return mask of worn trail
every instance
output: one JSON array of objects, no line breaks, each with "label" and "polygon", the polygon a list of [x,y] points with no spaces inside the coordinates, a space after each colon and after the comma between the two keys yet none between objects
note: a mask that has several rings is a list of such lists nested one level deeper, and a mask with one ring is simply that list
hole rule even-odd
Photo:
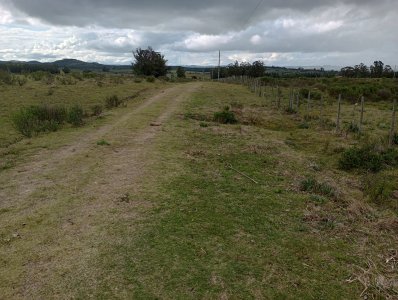
[{"label": "worn trail", "polygon": [[[137,214],[125,216],[120,208],[120,201],[127,197],[133,197],[135,192],[140,189],[142,178],[154,162],[150,154],[153,147],[152,141],[164,130],[163,126],[150,126],[152,122],[164,124],[182,102],[188,98],[190,94],[200,87],[199,82],[171,87],[148,99],[138,107],[126,108],[126,112],[119,118],[99,128],[83,134],[72,143],[59,149],[46,151],[38,154],[28,163],[0,173],[0,203],[1,215],[0,234],[4,242],[0,243],[0,252],[2,267],[0,271],[0,287],[6,297],[37,298],[53,295],[61,295],[66,298],[75,296],[67,287],[77,276],[94,287],[97,283],[94,279],[102,271],[97,269],[93,261],[98,254],[98,247],[105,238],[104,234],[106,226],[111,226],[115,217],[138,218],[140,209],[151,206],[143,200],[135,199],[134,204],[137,208]],[[101,139],[109,141],[111,145],[102,147],[95,144]]]}]

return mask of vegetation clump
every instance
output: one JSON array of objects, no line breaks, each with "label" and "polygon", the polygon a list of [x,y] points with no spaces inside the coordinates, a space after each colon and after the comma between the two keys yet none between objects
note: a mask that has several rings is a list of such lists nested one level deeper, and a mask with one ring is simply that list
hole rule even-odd
[{"label": "vegetation clump", "polygon": [[352,133],[359,133],[360,131],[360,129],[358,125],[354,122],[350,122],[346,127],[346,132],[349,133],[349,132]]},{"label": "vegetation clump", "polygon": [[99,146],[110,146],[110,143],[103,139],[97,142],[98,147]]},{"label": "vegetation clump", "polygon": [[148,76],[146,79],[146,81],[150,83],[154,83],[155,81],[155,77],[153,76]]},{"label": "vegetation clump", "polygon": [[365,176],[363,185],[365,194],[368,196],[370,201],[378,205],[385,206],[394,206],[392,199],[393,193],[398,187],[398,185],[394,178],[389,176],[385,174],[380,174],[376,175],[372,174],[372,175]]},{"label": "vegetation clump", "polygon": [[308,177],[301,181],[300,186],[300,190],[303,191],[313,193],[317,195],[325,196],[330,197],[335,197],[336,193],[335,189],[328,184],[326,183],[322,183],[318,182],[315,178],[311,177]]},{"label": "vegetation clump", "polygon": [[15,127],[19,132],[25,136],[30,137],[34,134],[41,132],[51,131],[55,131],[66,121],[67,115],[67,111],[65,107],[60,106],[38,105],[37,106],[33,106],[22,108],[16,113],[12,117],[12,121]]},{"label": "vegetation clump", "polygon": [[177,77],[180,78],[186,78],[186,73],[185,68],[184,68],[180,66],[179,66],[176,71]]},{"label": "vegetation clump", "polygon": [[105,99],[105,105],[107,109],[116,108],[114,107],[119,107],[122,103],[122,102],[117,95],[113,95],[108,97]]},{"label": "vegetation clump", "polygon": [[95,105],[91,107],[92,115],[93,116],[100,116],[102,114],[103,110],[103,106],[101,105]]},{"label": "vegetation clump", "polygon": [[398,165],[398,151],[395,149],[380,149],[374,145],[365,145],[361,147],[355,147],[345,150],[342,154],[339,161],[339,165],[340,169],[348,171],[358,169],[373,172],[378,172],[382,170],[385,166],[390,166],[394,167]]},{"label": "vegetation clump", "polygon": [[235,114],[231,111],[230,110],[229,106],[226,106],[223,111],[214,113],[214,121],[223,124],[236,124],[238,121],[235,116]]},{"label": "vegetation clump", "polygon": [[67,121],[74,126],[79,126],[83,125],[83,121],[84,113],[83,108],[79,105],[74,105],[74,106],[70,108],[68,112],[68,116]]}]

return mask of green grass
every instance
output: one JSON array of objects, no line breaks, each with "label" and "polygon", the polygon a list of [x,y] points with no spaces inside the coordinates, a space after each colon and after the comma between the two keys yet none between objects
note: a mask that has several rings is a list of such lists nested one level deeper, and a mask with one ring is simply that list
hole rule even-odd
[{"label": "green grass", "polygon": [[[393,185],[368,186],[364,194],[362,174],[339,170],[338,162],[344,150],[359,143],[356,137],[335,134],[334,129],[315,117],[315,109],[304,119],[303,110],[297,114],[286,114],[284,101],[278,111],[268,98],[259,98],[242,86],[204,83],[162,127],[144,154],[145,169],[129,187],[106,191],[109,195],[105,203],[96,204],[96,190],[115,179],[107,176],[110,167],[118,176],[128,161],[112,166],[101,164],[109,157],[135,156],[129,149],[135,146],[131,134],[142,130],[173,102],[173,98],[150,105],[142,113],[134,115],[97,143],[113,147],[93,147],[59,166],[68,170],[71,179],[55,169],[54,174],[43,174],[53,180],[66,179],[54,191],[44,186],[36,192],[24,207],[13,206],[0,212],[9,223],[0,233],[2,240],[27,218],[29,226],[22,239],[1,244],[4,257],[0,261],[5,267],[2,277],[7,279],[5,286],[22,285],[23,257],[28,257],[30,261],[52,263],[31,249],[43,248],[52,260],[64,262],[42,276],[45,283],[36,291],[40,296],[61,295],[70,298],[205,299],[358,299],[364,288],[358,281],[347,283],[348,279],[361,275],[361,268],[367,269],[369,260],[378,267],[371,272],[371,284],[366,292],[368,298],[382,298],[393,294],[392,290],[378,291],[375,284],[379,274],[396,280],[396,274],[390,272],[385,259],[391,257],[390,249],[396,249],[398,235],[387,220],[397,220],[397,211],[392,201],[387,201]],[[17,157],[19,163],[45,148],[55,149],[79,139],[80,135],[120,119],[124,112],[122,108],[113,111],[109,117],[93,121],[82,128],[67,128],[59,132],[40,136],[7,151],[7,157]],[[373,126],[388,114],[388,104],[377,103],[368,107],[366,130],[373,137],[387,130]],[[69,228],[66,236],[58,236],[70,215],[89,221],[84,233]],[[237,118],[238,124],[221,124],[213,121],[214,114],[227,105]],[[95,101],[81,102],[89,108],[115,92],[106,86],[92,88],[92,93],[98,93]],[[118,86],[118,93],[131,94],[131,85],[142,88],[146,83],[129,82]],[[330,104],[325,109],[325,119],[334,120],[335,105]],[[379,173],[388,172],[388,180],[397,180],[397,168],[390,168]],[[86,185],[92,178],[97,178],[93,189],[86,191]],[[301,184],[305,178],[317,178],[307,182],[303,192]],[[352,120],[353,116],[347,113],[342,121]],[[88,215],[84,210],[87,206],[93,209]],[[309,124],[304,130],[298,127],[303,123]],[[10,245],[19,252],[7,251]],[[346,103],[345,112],[353,108]],[[387,205],[379,206],[380,199]],[[257,184],[241,174],[254,179]]]},{"label": "green grass", "polygon": [[[379,256],[380,251],[394,245],[392,232],[381,235],[362,217],[353,217],[349,211],[354,203],[345,202],[361,193],[344,180],[360,180],[337,169],[338,154],[321,153],[320,157],[315,154],[317,147],[324,147],[323,142],[328,138],[335,147],[341,143],[340,137],[326,135],[314,129],[302,134],[298,129],[289,132],[281,131],[280,127],[295,121],[274,111],[262,112],[266,117],[273,115],[272,124],[252,126],[208,124],[208,127],[201,127],[202,121],[191,118],[177,118],[165,128],[167,133],[156,144],[155,157],[163,157],[156,164],[156,180],[148,181],[141,196],[155,205],[131,230],[130,221],[122,221],[108,231],[108,235],[117,237],[118,245],[104,245],[102,255],[104,267],[112,273],[120,272],[126,290],[134,297],[191,299],[204,298],[313,299],[357,299],[364,288],[358,283],[346,283],[358,266],[363,267],[368,256],[381,265],[385,262]],[[182,115],[201,115],[210,117],[220,108],[234,101],[241,101],[246,106],[259,105],[261,100],[249,94],[242,87],[208,84],[205,89],[195,94],[182,111]],[[329,181],[340,183],[339,190],[344,199],[335,202],[312,195],[300,193],[300,182],[295,181],[306,173],[311,173]],[[333,197],[336,193],[329,185],[318,184],[313,192]],[[102,287],[95,296],[112,295],[112,285],[101,280]],[[367,249],[362,248],[362,233],[356,230],[365,226],[369,231]],[[316,160],[329,171],[312,170],[309,163]],[[255,184],[226,166],[230,165],[259,182]],[[293,148],[280,142],[290,136],[298,146]],[[368,290],[368,295],[380,295],[373,286]],[[128,242],[121,237],[137,235]],[[386,212],[382,209],[376,214],[381,218]],[[347,213],[340,210],[341,205],[347,208]]]},{"label": "green grass", "polygon": [[127,77],[123,84],[114,84],[111,77],[106,77],[103,82],[103,86],[99,88],[94,79],[86,79],[82,81],[78,81],[73,85],[62,85],[57,81],[50,86],[43,82],[30,80],[23,86],[15,85],[2,85],[0,93],[0,148],[5,147],[20,140],[21,136],[13,126],[11,118],[21,107],[27,107],[33,105],[55,105],[69,107],[76,105],[81,105],[85,112],[90,112],[93,106],[103,104],[107,96],[111,95],[115,95],[122,99],[134,95],[138,92],[150,88],[155,89],[163,85],[161,82],[154,84],[144,82],[140,83],[135,83],[133,79]]}]

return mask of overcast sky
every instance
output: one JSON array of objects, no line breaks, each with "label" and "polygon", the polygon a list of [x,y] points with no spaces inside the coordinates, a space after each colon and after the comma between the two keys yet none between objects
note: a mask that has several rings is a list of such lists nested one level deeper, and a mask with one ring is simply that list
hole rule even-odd
[{"label": "overcast sky", "polygon": [[268,65],[295,66],[318,66],[322,65],[345,66],[363,62],[370,65],[374,60],[380,60],[394,67],[398,62],[397,56],[398,36],[396,29],[398,18],[398,0],[218,0],[146,0],[142,1],[128,0],[0,0],[0,60],[28,60],[51,61],[63,58],[72,58],[110,64],[128,64],[132,62],[132,50],[138,47],[145,48],[149,46],[164,53],[170,64],[196,65],[213,65],[217,63],[218,49],[222,49],[222,63],[226,64],[235,60],[244,61],[262,60]]}]

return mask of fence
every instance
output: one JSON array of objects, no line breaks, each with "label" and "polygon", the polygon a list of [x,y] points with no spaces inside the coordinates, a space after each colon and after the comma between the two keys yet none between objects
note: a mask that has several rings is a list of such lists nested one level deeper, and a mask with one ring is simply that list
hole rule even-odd
[{"label": "fence", "polygon": [[[270,104],[279,109],[284,105],[284,100],[286,95],[283,95],[282,90],[278,85],[270,85],[257,78],[251,78],[247,76],[235,77],[223,78],[219,80],[220,82],[234,84],[240,84],[248,87],[251,92],[262,98],[270,98]],[[312,96],[310,88],[305,100],[300,93],[291,88],[287,97],[287,105],[285,108],[287,112],[301,114],[302,101],[306,101],[305,115],[308,116],[313,112],[315,102]],[[396,116],[397,102],[394,98],[391,119],[389,130],[388,143],[390,147],[394,144],[394,138],[396,134]],[[360,96],[360,104],[359,119],[356,125],[357,131],[360,137],[364,133],[365,103],[365,96]],[[342,94],[339,94],[337,101],[337,107],[335,127],[335,133],[342,133],[342,100],[343,102]],[[320,122],[324,122],[325,96],[322,94],[319,100],[319,118]]]}]

